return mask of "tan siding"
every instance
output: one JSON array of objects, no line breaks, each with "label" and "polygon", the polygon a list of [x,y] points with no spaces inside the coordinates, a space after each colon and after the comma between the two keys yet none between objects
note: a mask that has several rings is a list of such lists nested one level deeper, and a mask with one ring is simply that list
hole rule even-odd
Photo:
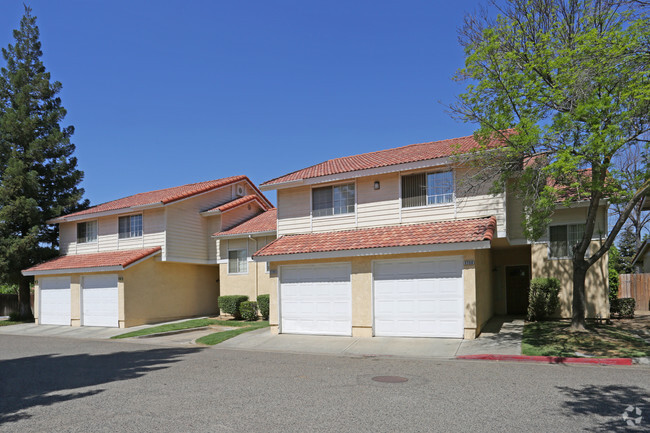
[{"label": "tan siding", "polygon": [[59,225],[60,248],[60,252],[62,255],[73,254],[75,253],[76,243],[76,223],[63,223]]},{"label": "tan siding", "polygon": [[147,210],[143,214],[143,242],[142,244],[144,248],[148,248],[158,246],[165,247],[165,232],[164,209]]},{"label": "tan siding", "polygon": [[[357,181],[357,187],[358,197],[357,199],[358,227],[374,227],[399,224],[399,177],[397,173],[387,175],[363,178]],[[380,181],[380,188],[377,190],[374,189],[374,181]]]},{"label": "tan siding", "polygon": [[[575,224],[585,223],[588,210],[587,206],[582,207],[572,208],[558,208],[551,217],[552,221],[550,225]],[[593,234],[592,239],[598,239],[602,237],[604,239],[607,235],[607,216],[606,207],[602,206],[599,210],[597,217],[597,223]],[[538,241],[544,242],[548,242],[548,229],[545,234]]]},{"label": "tan siding", "polygon": [[263,211],[257,203],[249,203],[228,211],[222,214],[222,230],[227,230],[251,218],[256,215],[260,214]]},{"label": "tan siding", "polygon": [[504,193],[497,195],[480,195],[463,198],[458,198],[456,206],[456,217],[460,219],[467,219],[480,217],[493,216],[497,217],[497,227],[499,232],[504,232],[506,226],[505,197]]},{"label": "tan siding", "polygon": [[213,242],[210,236],[209,229],[210,224],[208,218],[200,216],[200,212],[210,209],[232,200],[232,189],[228,187],[172,204],[167,207],[167,253],[166,257],[170,260],[180,259],[185,260],[195,260],[199,262],[206,262],[213,258],[209,256],[209,243]]},{"label": "tan siding", "polygon": [[98,221],[98,246],[100,252],[113,251],[118,250],[118,217],[116,216],[101,218]]},{"label": "tan siding", "polygon": [[354,214],[345,214],[343,215],[339,215],[313,218],[312,225],[313,232],[323,232],[341,230],[348,230],[356,228],[356,218]]},{"label": "tan siding", "polygon": [[311,231],[310,220],[310,187],[300,187],[287,190],[278,190],[277,194],[278,210],[278,235],[296,233],[307,233]]}]

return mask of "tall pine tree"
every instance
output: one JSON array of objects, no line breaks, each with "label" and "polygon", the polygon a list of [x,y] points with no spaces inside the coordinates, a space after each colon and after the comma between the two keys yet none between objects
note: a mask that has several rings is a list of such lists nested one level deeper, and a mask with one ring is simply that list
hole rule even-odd
[{"label": "tall pine tree", "polygon": [[69,141],[75,129],[71,126],[64,127],[60,125],[66,113],[57,94],[62,90],[60,81],[50,82],[50,75],[46,70],[40,58],[42,54],[36,18],[31,15],[31,8],[25,6],[25,12],[20,22],[20,28],[13,32],[15,44],[1,50],[7,65],[0,70],[0,280],[19,285],[20,314],[23,319],[32,317],[30,305],[30,278],[21,276],[21,270],[57,255],[58,233],[57,227],[45,224],[48,219],[88,206],[87,200],[82,202],[84,190],[78,187],[83,177],[83,172],[77,169],[77,159],[72,155],[76,147]]}]

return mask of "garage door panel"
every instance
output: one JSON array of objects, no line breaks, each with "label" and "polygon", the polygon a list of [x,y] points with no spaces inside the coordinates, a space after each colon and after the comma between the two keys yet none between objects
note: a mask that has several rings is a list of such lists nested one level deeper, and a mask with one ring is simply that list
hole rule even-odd
[{"label": "garage door panel", "polygon": [[82,281],[82,324],[85,326],[95,326],[118,327],[119,308],[118,297],[118,284],[117,275],[97,275],[84,277]]},{"label": "garage door panel", "polygon": [[350,266],[346,264],[333,264],[322,266],[286,266],[281,268],[280,301],[282,333],[346,335],[351,335],[351,303]]},{"label": "garage door panel", "polygon": [[380,336],[447,337],[462,338],[464,325],[463,289],[462,276],[462,257],[440,259],[381,261],[376,262],[373,269],[374,293],[375,335]]},{"label": "garage door panel", "polygon": [[40,301],[39,324],[64,325],[69,326],[71,323],[71,300],[70,277],[49,277],[40,279]]}]

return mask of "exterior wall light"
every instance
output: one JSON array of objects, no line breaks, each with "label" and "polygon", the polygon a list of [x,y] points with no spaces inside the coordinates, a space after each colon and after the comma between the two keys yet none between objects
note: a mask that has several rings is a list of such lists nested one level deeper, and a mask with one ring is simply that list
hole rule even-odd
[{"label": "exterior wall light", "polygon": [[375,181],[374,184],[374,190],[379,190],[380,188],[380,183],[379,181]]}]

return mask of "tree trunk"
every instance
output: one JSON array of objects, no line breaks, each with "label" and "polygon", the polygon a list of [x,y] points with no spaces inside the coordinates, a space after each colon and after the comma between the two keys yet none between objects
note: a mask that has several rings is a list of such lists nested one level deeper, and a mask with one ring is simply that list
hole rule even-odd
[{"label": "tree trunk", "polygon": [[19,311],[20,319],[26,321],[35,319],[34,318],[31,308],[30,283],[29,278],[21,278],[19,284],[18,298],[19,300]]},{"label": "tree trunk", "polygon": [[586,305],[585,288],[585,279],[588,268],[587,264],[584,261],[576,263],[574,259],[573,268],[573,290],[572,313],[572,320],[570,329],[576,331],[586,331],[585,320]]}]

